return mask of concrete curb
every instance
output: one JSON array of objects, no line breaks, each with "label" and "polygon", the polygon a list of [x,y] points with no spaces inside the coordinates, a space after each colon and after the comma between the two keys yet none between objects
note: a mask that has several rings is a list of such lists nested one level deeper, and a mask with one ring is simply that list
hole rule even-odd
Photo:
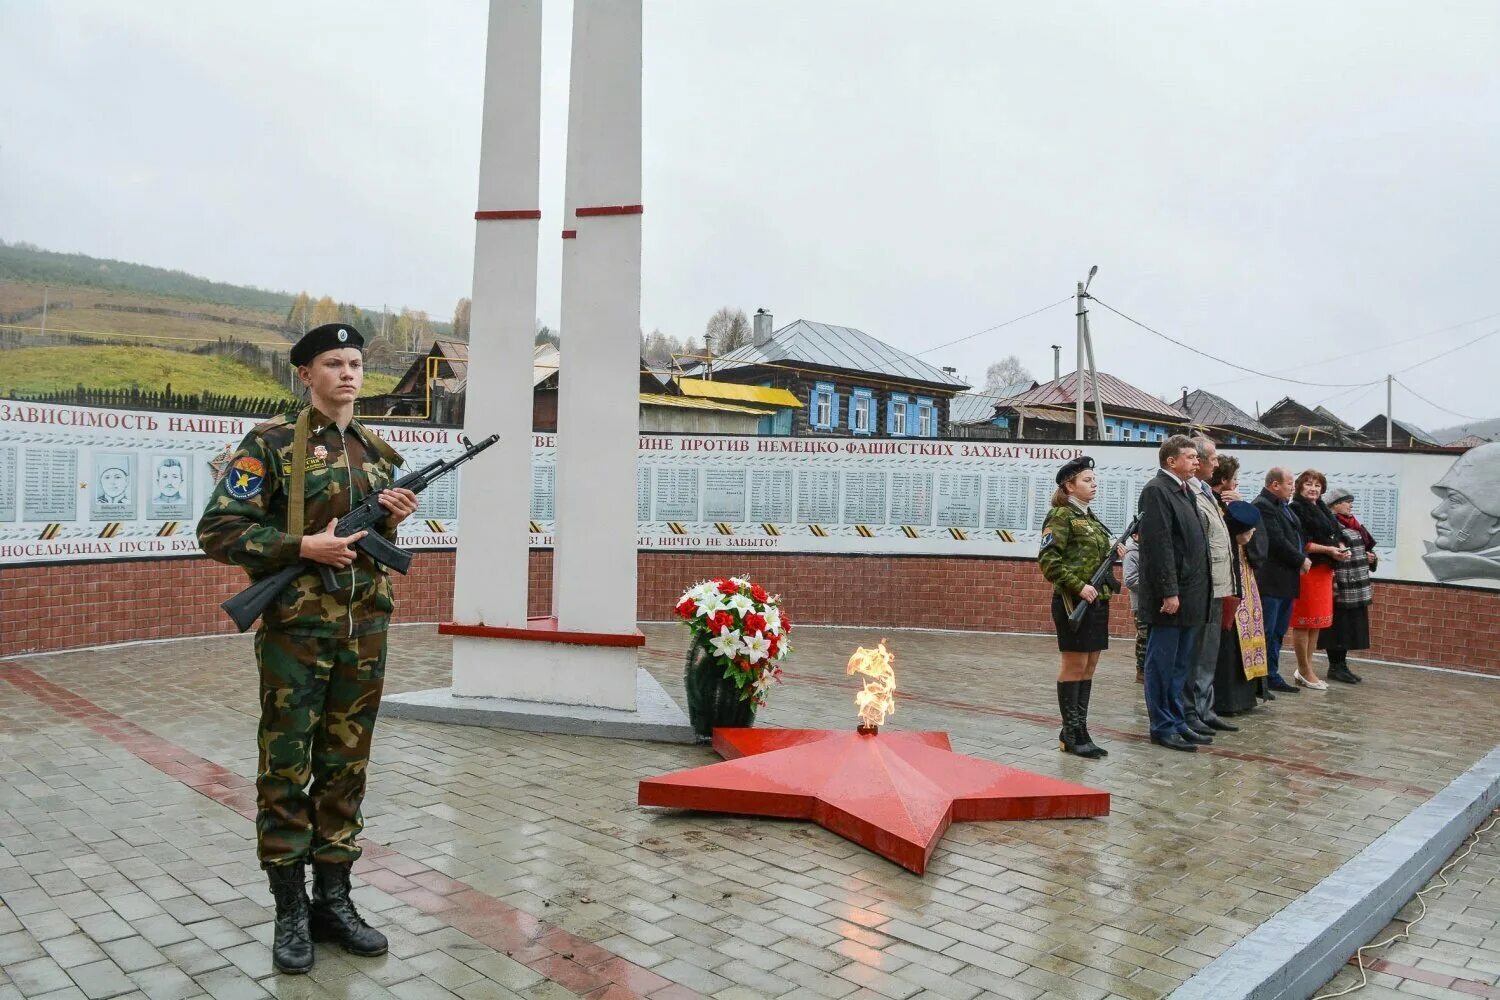
[{"label": "concrete curb", "polygon": [[1370,941],[1433,875],[1500,802],[1500,750],[1499,746],[1303,896],[1289,904],[1170,994],[1169,1000],[1306,1000],[1339,971],[1356,949]]},{"label": "concrete curb", "polygon": [[696,739],[687,717],[657,681],[644,668],[636,668],[636,711],[481,697],[454,696],[451,688],[431,689],[384,696],[379,713],[384,718],[561,734],[691,744]]}]

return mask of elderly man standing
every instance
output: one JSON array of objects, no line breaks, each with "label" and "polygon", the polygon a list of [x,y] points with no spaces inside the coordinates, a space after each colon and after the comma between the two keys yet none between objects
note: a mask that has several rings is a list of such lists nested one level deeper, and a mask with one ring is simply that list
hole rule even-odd
[{"label": "elderly man standing", "polygon": [[1207,619],[1210,567],[1206,537],[1191,484],[1198,465],[1198,453],[1190,438],[1174,434],[1159,449],[1160,472],[1147,483],[1140,496],[1140,610],[1152,625],[1145,665],[1146,696],[1152,743],[1190,753],[1213,739],[1189,728],[1182,714],[1184,684]]},{"label": "elderly man standing", "polygon": [[[1214,683],[1221,636],[1220,622],[1225,598],[1233,592],[1231,537],[1218,501],[1208,484],[1218,463],[1216,444],[1205,436],[1195,436],[1192,440],[1198,455],[1197,473],[1191,482],[1192,492],[1205,533],[1210,561],[1210,598],[1207,616],[1208,626],[1203,629],[1194,661],[1190,668],[1184,690],[1183,709],[1186,726],[1201,735],[1212,736],[1213,730],[1238,731],[1238,727],[1226,722],[1214,712]],[[1225,502],[1241,499],[1237,493],[1225,493]]]}]

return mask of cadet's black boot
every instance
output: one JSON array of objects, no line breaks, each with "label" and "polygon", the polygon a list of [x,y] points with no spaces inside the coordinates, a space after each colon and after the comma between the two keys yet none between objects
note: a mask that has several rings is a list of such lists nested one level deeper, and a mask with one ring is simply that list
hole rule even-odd
[{"label": "cadet's black boot", "polygon": [[1092,685],[1092,678],[1080,682],[1079,707],[1080,733],[1084,743],[1094,745],[1098,757],[1108,756],[1108,751],[1101,746],[1096,745],[1087,730],[1087,722]]},{"label": "cadet's black boot", "polygon": [[304,863],[298,862],[293,864],[274,866],[266,869],[276,908],[272,952],[273,966],[277,971],[288,974],[304,974],[313,967],[314,955],[309,926],[309,901],[306,889]]},{"label": "cadet's black boot", "polygon": [[350,881],[351,863],[314,863],[314,890],[312,903],[311,930],[313,941],[338,943],[350,954],[369,957],[385,954],[388,946],[387,939],[382,933],[368,925],[359,915],[350,897]]},{"label": "cadet's black boot", "polygon": [[1059,704],[1063,725],[1059,735],[1059,750],[1093,760],[1105,754],[1088,739],[1079,704],[1083,682],[1075,681],[1057,682]]}]

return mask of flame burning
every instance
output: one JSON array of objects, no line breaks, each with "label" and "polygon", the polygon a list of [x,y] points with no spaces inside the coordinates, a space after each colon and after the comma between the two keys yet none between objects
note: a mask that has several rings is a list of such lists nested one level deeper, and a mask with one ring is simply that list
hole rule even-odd
[{"label": "flame burning", "polygon": [[894,715],[894,701],[895,681],[893,668],[894,654],[888,651],[883,638],[875,649],[857,648],[848,661],[846,674],[860,673],[869,678],[855,697],[856,704],[859,710],[860,728],[875,728],[884,723],[886,715]]}]

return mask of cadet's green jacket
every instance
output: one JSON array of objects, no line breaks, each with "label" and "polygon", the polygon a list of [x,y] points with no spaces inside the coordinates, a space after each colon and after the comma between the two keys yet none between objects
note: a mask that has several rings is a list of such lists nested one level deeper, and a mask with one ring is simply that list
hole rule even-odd
[{"label": "cadet's green jacket", "polygon": [[[235,452],[207,504],[197,528],[198,541],[207,555],[218,561],[243,567],[253,581],[299,561],[302,534],[321,531],[333,517],[343,517],[363,498],[392,484],[400,458],[388,445],[355,421],[342,434],[331,420],[313,408],[310,421],[305,480],[304,525],[287,525],[295,414],[279,416],[252,429]],[[351,567],[334,571],[341,587],[334,593],[325,593],[319,573],[312,571],[299,575],[262,617],[265,628],[296,635],[322,637],[354,637],[385,629],[394,604],[386,570],[360,552]],[[395,532],[382,524],[381,533],[394,542]]]},{"label": "cadet's green jacket", "polygon": [[[1114,543],[1108,528],[1091,512],[1070,504],[1052,507],[1044,524],[1038,559],[1043,575],[1056,591],[1075,600]],[[1108,600],[1113,590],[1107,585],[1099,589],[1100,600]]]}]

